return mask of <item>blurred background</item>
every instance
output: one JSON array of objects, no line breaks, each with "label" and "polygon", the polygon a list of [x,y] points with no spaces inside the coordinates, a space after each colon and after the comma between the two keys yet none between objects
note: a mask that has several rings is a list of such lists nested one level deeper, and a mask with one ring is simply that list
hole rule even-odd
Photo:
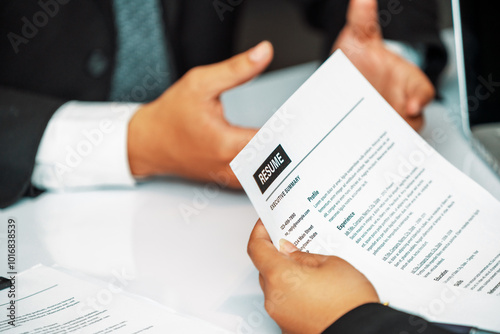
[{"label": "blurred background", "polygon": [[[290,0],[254,0],[245,2],[245,10],[241,11],[242,15],[238,29],[237,48],[238,52],[246,50],[264,39],[271,41],[275,48],[275,59],[268,70],[274,70],[302,63],[320,59],[323,45],[323,34],[309,25],[297,6]],[[450,1],[440,0],[441,28],[452,27],[452,22]],[[280,15],[276,15],[279,11]]]},{"label": "blurred background", "polygon": [[[494,80],[499,81],[500,51],[500,42],[497,36],[498,30],[495,16],[500,8],[500,2],[481,0],[461,0],[461,7],[463,22],[466,69],[469,103],[469,116],[474,136],[492,153],[496,160],[500,162],[500,90],[493,92],[489,98],[476,105],[474,99],[477,87],[481,84],[480,77],[487,78],[493,75]],[[264,39],[271,41],[275,49],[275,57],[267,71],[271,71],[303,63],[322,59],[323,33],[309,25],[299,7],[289,0],[253,0],[244,2],[245,9],[240,12],[242,16],[238,26],[237,51],[241,52],[253,46]],[[439,0],[441,29],[447,29],[453,26],[451,0]]]}]

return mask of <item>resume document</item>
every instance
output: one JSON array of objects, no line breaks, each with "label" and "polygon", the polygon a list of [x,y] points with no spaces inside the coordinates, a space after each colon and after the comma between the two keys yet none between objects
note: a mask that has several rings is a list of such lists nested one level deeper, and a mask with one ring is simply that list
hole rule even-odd
[{"label": "resume document", "polygon": [[341,51],[336,51],[273,116],[232,162],[231,166],[266,227],[275,245],[284,237],[303,251],[342,257],[364,273],[374,285],[381,299],[400,309],[437,321],[475,326],[500,331],[500,204],[495,198],[449,163],[429,146],[392,108],[357,70]]}]

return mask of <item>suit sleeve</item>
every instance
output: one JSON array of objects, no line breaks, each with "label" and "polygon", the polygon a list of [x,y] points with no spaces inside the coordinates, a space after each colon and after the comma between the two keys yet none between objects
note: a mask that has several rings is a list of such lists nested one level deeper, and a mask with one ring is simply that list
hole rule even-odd
[{"label": "suit sleeve", "polygon": [[[446,51],[439,34],[439,12],[436,0],[401,2],[393,0],[379,0],[379,19],[384,38],[391,40],[407,43],[419,49],[424,48],[425,58],[424,71],[435,85],[446,64],[447,58]],[[333,44],[346,22],[346,16],[349,0],[295,0],[304,6],[307,18],[310,24],[320,29],[326,33],[326,42],[324,50],[325,56],[329,53]]]},{"label": "suit sleeve", "polygon": [[349,312],[343,316],[322,333],[329,334],[399,334],[403,333],[410,334],[449,334],[452,333],[436,326],[419,317],[401,312],[381,304],[372,303],[363,305]]},{"label": "suit sleeve", "polygon": [[40,95],[20,91],[8,88],[0,87],[0,208],[4,208],[14,203],[24,196],[37,196],[40,192],[30,182],[38,146],[48,122],[53,114],[65,101]]},{"label": "suit sleeve", "polygon": [[106,100],[109,92],[112,70],[114,65],[115,43],[111,1],[49,1],[5,0],[0,2],[0,93],[0,207],[4,208],[14,203],[23,196],[33,196],[41,192],[29,183],[38,147],[47,125],[52,116],[67,100],[100,101]]}]

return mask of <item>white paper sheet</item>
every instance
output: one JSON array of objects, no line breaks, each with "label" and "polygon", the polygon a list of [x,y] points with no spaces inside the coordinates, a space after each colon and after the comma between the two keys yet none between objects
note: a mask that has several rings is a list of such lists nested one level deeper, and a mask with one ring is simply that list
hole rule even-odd
[{"label": "white paper sheet", "polygon": [[363,272],[373,283],[382,299],[401,309],[438,321],[473,325],[500,331],[500,204],[491,195],[446,161],[410,128],[355,68],[339,50],[280,108],[231,164],[235,173],[263,221],[275,245],[282,238],[286,238],[302,250],[343,257]]},{"label": "white paper sheet", "polygon": [[[119,284],[109,284],[104,287],[73,277],[54,269],[43,266],[37,266],[18,275],[15,284],[16,295],[13,299],[15,307],[14,318],[4,317],[0,320],[0,332],[34,334],[49,333],[53,334],[62,333],[128,333],[205,333],[221,334],[229,333],[197,319],[185,317],[151,302],[131,297],[122,293]],[[5,291],[0,291],[2,295],[0,308],[6,310],[10,304]]]}]

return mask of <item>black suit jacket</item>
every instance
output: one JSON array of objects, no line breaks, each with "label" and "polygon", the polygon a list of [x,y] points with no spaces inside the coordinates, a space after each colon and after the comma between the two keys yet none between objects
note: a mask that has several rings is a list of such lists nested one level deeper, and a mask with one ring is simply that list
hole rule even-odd
[{"label": "black suit jacket", "polygon": [[[67,100],[106,101],[109,95],[115,60],[116,36],[111,0],[46,0],[40,1],[18,0],[1,0],[0,5],[0,208],[5,207],[15,202],[24,195],[35,195],[39,193],[30,183],[37,149],[45,128],[52,114]],[[232,54],[235,26],[240,11],[244,6],[244,2],[220,0],[233,9],[223,13],[214,9],[214,0],[161,0],[165,9],[162,13],[166,27],[165,32],[173,54],[175,71],[174,77],[178,78],[190,68],[223,60]],[[425,70],[432,79],[436,79],[444,64],[445,54],[438,36],[436,5],[434,1],[402,2],[403,9],[400,13],[392,14],[390,22],[384,25],[383,34],[388,38],[427,45],[428,62]],[[329,49],[345,22],[345,16],[348,0],[294,0],[304,7],[304,11],[312,24],[325,31],[327,38],[325,50]],[[380,0],[380,10],[388,10],[391,0]]]},{"label": "black suit jacket", "polygon": [[402,312],[396,310],[379,304],[365,304],[347,313],[322,333],[329,334],[400,334],[404,333],[411,334],[450,334],[451,332],[436,326],[419,317]]},{"label": "black suit jacket", "polygon": [[469,102],[469,113],[471,125],[493,122],[500,122],[500,91],[499,87],[500,79],[500,20],[498,20],[498,14],[500,10],[500,3],[497,1],[486,1],[460,0],[463,28],[465,59],[466,77]]}]

